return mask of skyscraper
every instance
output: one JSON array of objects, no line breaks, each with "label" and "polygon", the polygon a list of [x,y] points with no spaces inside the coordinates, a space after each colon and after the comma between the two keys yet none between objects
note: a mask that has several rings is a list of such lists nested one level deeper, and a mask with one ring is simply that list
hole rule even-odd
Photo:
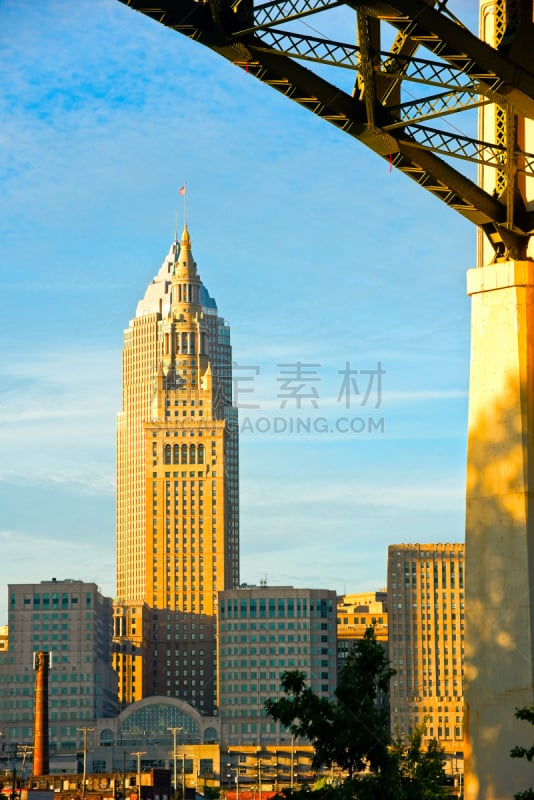
[{"label": "skyscraper", "polygon": [[[207,714],[212,712],[215,689],[215,618],[217,591],[238,586],[239,578],[238,415],[231,402],[231,351],[229,327],[218,314],[216,305],[201,282],[192,253],[189,234],[186,226],[180,243],[175,240],[163,264],[138,305],[136,314],[125,333],[123,353],[123,405],[118,417],[117,458],[117,603],[123,611],[116,618],[116,666],[119,676],[119,689],[123,702],[139,698],[140,690],[128,697],[121,675],[138,653],[124,646],[132,633],[131,627],[120,622],[129,603],[144,602],[149,609],[150,631],[141,633],[141,640],[147,642],[143,654],[143,685],[147,685],[147,669],[151,676],[151,694],[178,695]],[[138,614],[139,623],[146,627],[146,611]],[[133,634],[139,639],[140,631],[134,627]]]}]

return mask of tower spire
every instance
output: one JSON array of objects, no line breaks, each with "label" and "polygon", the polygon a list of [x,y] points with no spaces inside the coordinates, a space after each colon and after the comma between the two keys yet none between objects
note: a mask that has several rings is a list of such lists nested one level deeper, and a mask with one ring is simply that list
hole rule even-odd
[{"label": "tower spire", "polygon": [[191,241],[189,233],[187,226],[187,222],[185,222],[181,240],[181,248],[186,250],[191,251]]}]

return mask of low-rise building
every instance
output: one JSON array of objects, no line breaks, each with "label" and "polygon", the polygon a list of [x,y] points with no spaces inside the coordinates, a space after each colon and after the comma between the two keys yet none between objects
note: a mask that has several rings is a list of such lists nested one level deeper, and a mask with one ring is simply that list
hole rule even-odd
[{"label": "low-rise building", "polygon": [[8,586],[8,648],[0,652],[0,728],[3,734],[4,750],[9,751],[15,745],[33,746],[34,684],[33,653],[46,650],[52,654],[49,685],[50,755],[58,751],[79,749],[82,728],[92,724],[98,718],[114,717],[118,711],[116,675],[111,665],[112,619],[112,601],[101,594],[96,584],[75,580],[52,580],[33,584],[17,584]]},{"label": "low-rise building", "polygon": [[350,651],[357,640],[361,640],[369,627],[373,627],[377,641],[383,643],[387,653],[388,641],[388,627],[387,594],[386,589],[374,592],[370,592],[346,594],[337,598],[337,649],[338,671],[342,670]]}]

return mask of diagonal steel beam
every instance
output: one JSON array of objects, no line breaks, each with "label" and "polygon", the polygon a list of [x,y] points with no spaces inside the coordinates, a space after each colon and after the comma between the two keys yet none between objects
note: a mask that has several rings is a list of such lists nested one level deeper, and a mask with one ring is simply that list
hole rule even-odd
[{"label": "diagonal steel beam", "polygon": [[[376,55],[381,57],[381,61],[372,65],[382,81],[404,81],[439,87],[450,92],[457,91],[474,95],[482,95],[492,102],[505,103],[505,98],[498,93],[499,79],[486,74],[473,76],[478,79],[474,82],[469,82],[469,78],[458,68],[442,63],[415,57],[399,57],[391,58],[391,52],[377,50]],[[294,32],[294,31],[258,28],[256,42],[260,41],[267,51],[278,53],[290,57],[352,70],[358,69],[362,59],[361,48],[356,45]],[[482,84],[479,79],[484,79],[486,83]],[[388,108],[394,108],[389,103]]]},{"label": "diagonal steel beam", "polygon": [[[254,7],[253,12],[253,24],[245,29],[235,31],[234,35],[241,36],[255,31],[260,28],[266,28],[314,14],[343,5],[346,0],[274,0]],[[234,2],[235,11],[239,10]]]},{"label": "diagonal steel beam", "polygon": [[[293,61],[268,53],[261,53],[261,65],[258,59],[259,78],[357,139],[387,160],[391,158],[393,164],[475,224],[480,225],[504,225],[506,221],[506,206],[497,198],[492,196],[450,165],[406,135],[399,139],[367,124],[364,104]],[[510,239],[519,238],[521,233],[534,227],[534,215],[524,212],[516,214],[517,232],[511,232]],[[255,72],[255,66],[249,62],[249,71]],[[253,46],[249,45],[250,53],[254,54]]]},{"label": "diagonal steel beam", "polygon": [[478,108],[489,103],[488,99],[475,96],[471,91],[451,91],[421,98],[417,98],[400,104],[396,106],[389,106],[388,110],[392,115],[400,117],[398,121],[392,124],[383,125],[384,129],[388,130],[405,125],[408,122],[412,123],[436,118],[471,109]]},{"label": "diagonal steel beam", "polygon": [[[512,61],[476,36],[463,26],[456,23],[422,0],[387,0],[387,3],[375,3],[380,8],[379,15],[385,17],[390,14],[388,22],[402,31],[406,24],[398,20],[408,18],[414,22],[414,28],[410,35],[413,40],[419,40],[424,46],[449,63],[455,66],[461,65],[467,74],[486,72],[499,78],[502,82],[500,90],[517,112],[528,118],[534,118],[534,75],[522,65]],[[361,5],[370,6],[376,5],[366,0],[346,0],[348,5],[356,9]]]},{"label": "diagonal steel beam", "polygon": [[[234,35],[234,31],[244,29],[243,21],[253,24],[253,0],[239,0],[238,14],[233,11],[229,0],[211,0],[207,3],[197,3],[192,0],[160,0],[157,6],[146,7],[146,0],[120,0],[163,24],[199,41],[265,83],[368,146],[430,192],[484,230],[501,258],[507,253],[519,252],[528,234],[534,231],[534,212],[526,212],[519,201],[511,224],[505,203],[488,193],[437,155],[432,149],[442,152],[451,146],[443,132],[414,125],[389,132],[383,126],[396,120],[375,98],[373,112],[375,124],[369,118],[369,104],[347,94],[334,85],[285,55],[274,52],[255,34]],[[449,64],[449,76],[456,70],[465,75],[467,85],[470,80],[482,83],[489,91],[502,90],[517,106],[526,101],[529,112],[534,112],[534,79],[522,68],[511,62],[455,23],[447,20],[448,28],[443,30],[441,15],[421,0],[390,0],[386,3],[367,0],[364,13],[375,10],[377,17],[387,13],[395,25],[405,30],[410,13],[432,12],[431,16],[417,21],[413,31],[415,38],[425,38],[426,45]],[[292,4],[293,13],[310,6],[317,0],[280,0]],[[460,158],[468,154],[468,145],[456,145]],[[473,54],[462,50],[461,43],[476,44]],[[349,0],[346,4],[356,8],[363,4],[357,0]],[[376,67],[385,76],[383,66],[375,61]],[[415,71],[434,68],[426,66],[417,66]],[[465,37],[460,41],[454,39],[459,32]]]}]

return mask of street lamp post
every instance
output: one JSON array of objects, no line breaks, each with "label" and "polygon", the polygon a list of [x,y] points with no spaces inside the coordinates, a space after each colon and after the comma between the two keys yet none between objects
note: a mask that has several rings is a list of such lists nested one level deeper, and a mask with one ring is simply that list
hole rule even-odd
[{"label": "street lamp post", "polygon": [[171,726],[166,729],[172,732],[173,736],[173,754],[174,776],[174,790],[175,796],[177,791],[177,780],[176,749],[176,737],[177,731],[183,730],[183,726]]},{"label": "street lamp post", "polygon": [[87,735],[88,731],[94,731],[94,728],[90,728],[85,726],[76,729],[83,732],[83,741],[84,745],[83,754],[83,773],[82,796],[82,800],[85,800],[86,786],[87,748]]},{"label": "street lamp post", "polygon": [[20,749],[22,753],[22,765],[21,778],[22,784],[24,781],[25,767],[26,761],[29,755],[33,750],[33,746],[27,745],[21,745]]},{"label": "street lamp post", "polygon": [[[232,771],[234,768],[231,762],[227,762],[227,767],[228,771],[227,775],[229,787],[231,788],[233,781],[233,776]],[[236,800],[239,800],[239,796],[238,773],[238,767],[236,767],[235,777],[236,787]]]},{"label": "street lamp post", "polygon": [[18,751],[18,745],[15,744],[13,749],[12,760],[12,795],[11,793],[12,800],[15,800],[16,796],[16,766]]},{"label": "street lamp post", "polygon": [[137,792],[138,800],[142,800],[141,795],[141,756],[146,754],[146,751],[138,751],[131,754],[137,757]]},{"label": "street lamp post", "polygon": [[261,760],[261,750],[257,751],[258,760],[257,758],[258,776],[258,792],[259,800],[262,800],[262,783]]},{"label": "street lamp post", "polygon": [[232,766],[231,762],[227,762],[228,771],[228,775],[230,786],[232,782],[232,769],[235,769],[235,773],[236,795],[236,800],[239,800],[239,761],[235,768]]}]

